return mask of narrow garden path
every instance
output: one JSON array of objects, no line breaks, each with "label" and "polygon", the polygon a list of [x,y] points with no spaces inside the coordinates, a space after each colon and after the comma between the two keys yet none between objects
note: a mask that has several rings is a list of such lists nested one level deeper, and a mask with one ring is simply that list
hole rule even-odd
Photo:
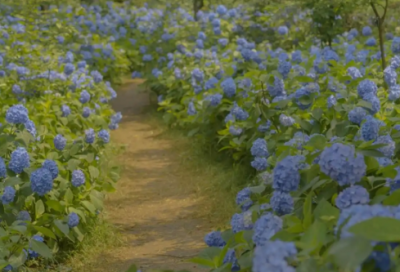
[{"label": "narrow garden path", "polygon": [[123,235],[124,245],[102,253],[99,257],[93,271],[100,272],[123,272],[133,263],[137,264],[139,268],[146,271],[150,269],[189,269],[194,272],[205,270],[185,261],[193,257],[204,247],[203,236],[211,227],[207,219],[201,214],[202,205],[193,188],[184,185],[186,175],[181,168],[179,154],[172,141],[158,137],[159,131],[146,122],[146,117],[143,111],[149,104],[149,95],[139,91],[138,82],[132,80],[125,83],[118,91],[118,96],[113,104],[114,110],[122,112],[123,118],[120,124],[120,128],[111,134],[113,141],[126,145],[126,152],[119,158],[123,167],[122,175],[117,187],[117,191],[108,195],[105,205],[106,212],[110,221],[120,229]]}]

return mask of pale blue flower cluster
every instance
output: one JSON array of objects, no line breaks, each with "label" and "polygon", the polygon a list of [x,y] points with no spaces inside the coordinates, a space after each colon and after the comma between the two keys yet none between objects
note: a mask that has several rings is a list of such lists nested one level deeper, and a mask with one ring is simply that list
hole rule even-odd
[{"label": "pale blue flower cluster", "polygon": [[324,149],[320,156],[319,165],[322,172],[327,175],[334,180],[337,181],[340,186],[352,185],[360,181],[362,177],[366,175],[366,165],[364,161],[364,157],[362,154],[356,153],[354,146],[350,145],[346,145],[339,143],[335,143],[330,147]]}]

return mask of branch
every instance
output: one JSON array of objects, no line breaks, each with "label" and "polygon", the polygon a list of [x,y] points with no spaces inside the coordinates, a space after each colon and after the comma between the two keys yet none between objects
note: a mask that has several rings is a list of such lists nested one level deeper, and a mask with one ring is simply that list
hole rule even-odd
[{"label": "branch", "polygon": [[386,16],[388,7],[388,0],[386,0],[385,3],[384,14],[383,12],[382,19],[382,24]]},{"label": "branch", "polygon": [[370,2],[372,8],[376,17],[379,19],[380,19],[380,17],[378,12],[376,8],[374,3],[372,2]]}]

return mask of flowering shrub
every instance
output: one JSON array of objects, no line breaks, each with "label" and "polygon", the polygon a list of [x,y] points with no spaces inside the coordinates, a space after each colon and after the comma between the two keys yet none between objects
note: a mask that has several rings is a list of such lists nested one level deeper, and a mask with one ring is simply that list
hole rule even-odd
[{"label": "flowering shrub", "polygon": [[[193,262],[221,271],[395,271],[399,266],[400,191],[398,153],[400,139],[397,74],[399,63],[399,38],[387,36],[384,46],[390,64],[383,70],[380,65],[381,52],[377,40],[377,29],[369,22],[365,22],[363,27],[346,32],[334,21],[343,20],[338,14],[339,10],[332,6],[329,23],[317,25],[320,35],[332,24],[336,27],[320,40],[314,37],[303,37],[302,41],[295,36],[316,25],[309,21],[309,10],[291,12],[290,8],[272,12],[248,10],[244,5],[221,12],[221,7],[197,13],[197,23],[187,11],[180,9],[176,11],[141,8],[144,13],[136,16],[137,28],[140,32],[132,46],[125,47],[132,59],[134,71],[132,76],[144,78],[148,87],[158,95],[159,109],[165,112],[164,119],[171,125],[190,128],[189,136],[206,139],[241,163],[246,163],[258,173],[257,184],[243,189],[237,196],[238,213],[232,216],[230,229],[211,232],[205,236],[206,249]],[[249,25],[269,34],[253,40],[245,29]],[[395,30],[396,24],[392,17],[388,28]],[[331,47],[321,47],[322,42],[329,43]]]},{"label": "flowering shrub", "polygon": [[[0,117],[0,271],[15,271],[23,265],[29,265],[32,259],[50,258],[67,244],[74,245],[82,241],[101,210],[105,191],[114,191],[114,184],[118,179],[118,167],[109,163],[110,156],[115,153],[115,146],[111,146],[109,130],[117,128],[122,116],[114,113],[108,103],[116,94],[108,80],[116,80],[127,67],[128,61],[120,51],[114,49],[114,42],[94,34],[84,22],[85,14],[89,12],[88,19],[96,14],[79,6],[51,7],[48,12],[40,12],[34,3],[21,6],[4,0],[0,5],[0,44],[0,80],[2,100]],[[75,11],[82,16],[74,18]],[[110,31],[104,26],[102,31]]]}]

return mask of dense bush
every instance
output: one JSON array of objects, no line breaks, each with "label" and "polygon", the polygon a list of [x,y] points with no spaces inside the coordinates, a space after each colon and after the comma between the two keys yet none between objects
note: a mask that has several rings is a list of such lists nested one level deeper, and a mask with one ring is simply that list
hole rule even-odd
[{"label": "dense bush", "polygon": [[[53,8],[47,12],[39,12],[36,5],[20,6],[4,4],[0,5],[1,17],[0,42],[0,79],[2,102],[0,113],[0,176],[2,180],[0,187],[1,200],[0,207],[0,270],[10,271],[39,258],[50,258],[55,253],[75,245],[84,238],[93,222],[101,211],[104,192],[113,191],[118,177],[118,167],[108,162],[119,147],[109,146],[109,129],[116,129],[121,118],[120,113],[115,114],[107,103],[117,95],[106,78],[115,78],[127,68],[127,60],[106,40],[97,35],[86,37],[85,30],[79,28],[79,19],[72,12],[72,7],[58,10]],[[85,10],[78,7],[77,13],[85,14]]]},{"label": "dense bush", "polygon": [[[173,13],[167,10],[154,17],[149,9],[146,18],[147,27],[140,24],[136,27],[146,39],[138,37],[134,47],[129,48],[139,64],[132,76],[145,78],[148,86],[159,95],[159,106],[165,113],[165,119],[170,125],[191,128],[188,136],[204,138],[215,143],[223,151],[260,172],[254,184],[238,193],[236,201],[241,211],[232,216],[231,229],[211,232],[204,239],[208,246],[194,262],[221,271],[397,271],[399,264],[398,230],[400,223],[399,171],[398,158],[399,154],[398,101],[400,95],[396,71],[400,64],[399,38],[395,37],[397,20],[389,17],[384,45],[389,65],[383,72],[380,63],[381,52],[377,42],[378,33],[373,20],[363,22],[363,28],[345,31],[345,24],[321,25],[320,33],[329,28],[328,39],[324,40],[304,35],[312,30],[318,22],[310,21],[310,10],[292,12],[292,8],[269,10],[247,10],[245,6],[229,9],[219,6],[208,12],[199,12],[197,23],[184,9]],[[343,20],[337,13],[327,14],[333,20]],[[334,12],[340,11],[340,7],[332,7]],[[259,34],[252,37],[250,29]]]}]

